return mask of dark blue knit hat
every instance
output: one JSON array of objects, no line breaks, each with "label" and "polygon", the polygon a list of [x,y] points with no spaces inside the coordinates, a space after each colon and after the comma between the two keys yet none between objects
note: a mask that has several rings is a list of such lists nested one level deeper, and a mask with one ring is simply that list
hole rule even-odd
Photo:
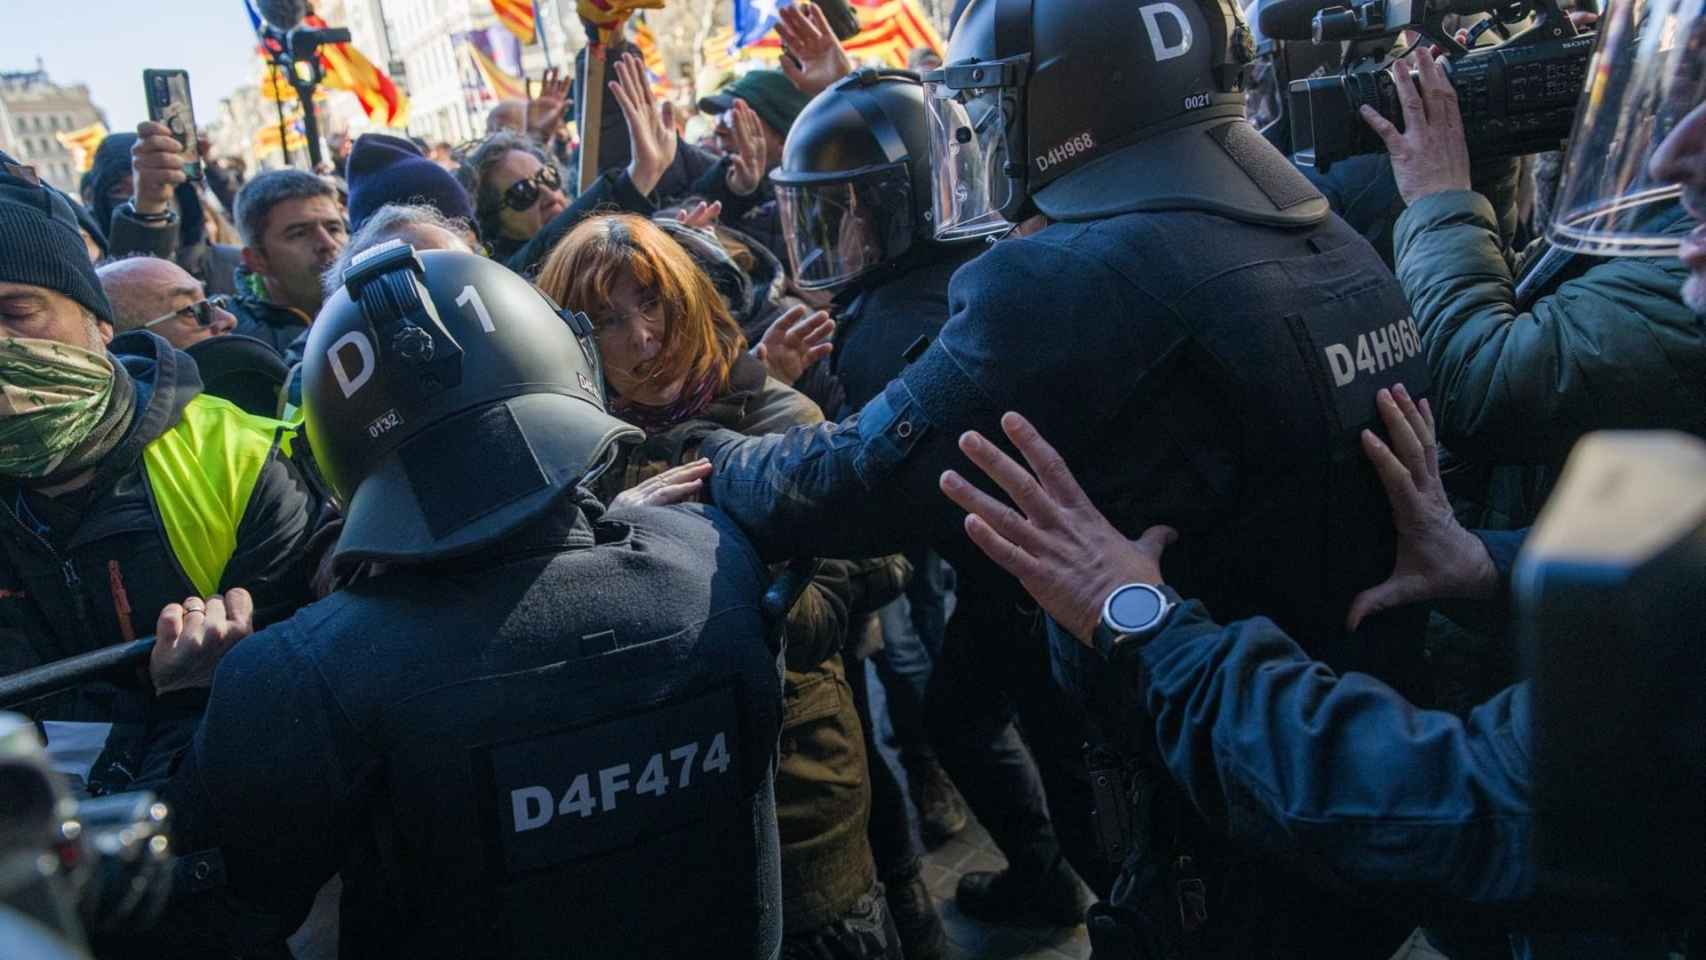
[{"label": "dark blue knit hat", "polygon": [[455,178],[436,163],[424,157],[418,147],[408,139],[368,132],[356,141],[347,160],[346,175],[349,191],[349,214],[352,230],[358,230],[369,217],[388,203],[409,203],[431,206],[447,217],[474,222],[474,208],[465,191]]},{"label": "dark blue knit hat", "polygon": [[111,323],[112,311],[88,256],[73,201],[53,188],[40,182],[31,168],[16,163],[11,157],[0,151],[0,281],[31,285],[58,292],[83,305],[101,321]]}]

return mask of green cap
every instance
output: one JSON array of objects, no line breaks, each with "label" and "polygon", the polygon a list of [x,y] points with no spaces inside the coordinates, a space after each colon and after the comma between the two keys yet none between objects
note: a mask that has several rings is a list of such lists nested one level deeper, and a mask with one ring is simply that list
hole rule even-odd
[{"label": "green cap", "polygon": [[722,113],[732,108],[735,99],[744,100],[764,122],[785,137],[796,118],[810,100],[779,70],[755,70],[745,74],[715,94],[700,99],[697,106],[701,112],[714,115]]}]

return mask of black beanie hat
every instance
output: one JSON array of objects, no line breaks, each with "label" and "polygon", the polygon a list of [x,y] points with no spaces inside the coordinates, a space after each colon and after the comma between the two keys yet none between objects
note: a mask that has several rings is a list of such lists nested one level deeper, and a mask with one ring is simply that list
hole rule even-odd
[{"label": "black beanie hat", "polygon": [[112,311],[88,255],[74,207],[67,197],[36,179],[33,169],[16,163],[11,157],[0,151],[0,281],[38,286],[58,292],[81,304],[103,322],[111,323]]},{"label": "black beanie hat", "polygon": [[475,223],[475,212],[466,192],[456,178],[433,161],[426,159],[412,141],[389,135],[370,133],[361,136],[355,143],[347,160],[346,177],[349,189],[349,214],[352,231],[360,229],[364,222],[387,203],[419,203],[434,207],[443,215]]}]

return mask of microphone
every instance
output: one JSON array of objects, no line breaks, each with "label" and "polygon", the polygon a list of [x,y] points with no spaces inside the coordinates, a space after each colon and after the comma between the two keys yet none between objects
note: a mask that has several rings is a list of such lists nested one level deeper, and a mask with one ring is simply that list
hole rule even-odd
[{"label": "microphone", "polygon": [[1336,5],[1336,0],[1261,0],[1257,19],[1259,32],[1266,38],[1307,42],[1313,40],[1313,23],[1316,13],[1325,8]]},{"label": "microphone", "polygon": [[296,27],[306,16],[308,12],[307,0],[253,0],[263,20],[270,26],[282,32],[287,32]]}]

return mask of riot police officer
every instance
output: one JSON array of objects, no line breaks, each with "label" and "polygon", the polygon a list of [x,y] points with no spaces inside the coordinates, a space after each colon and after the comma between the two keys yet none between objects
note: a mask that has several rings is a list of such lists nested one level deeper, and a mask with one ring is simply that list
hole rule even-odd
[{"label": "riot police officer", "polygon": [[[930,117],[919,78],[909,72],[862,70],[845,77],[812,100],[790,129],[779,169],[772,172],[791,265],[801,287],[834,291],[838,321],[832,371],[846,391],[846,416],[870,401],[940,332],[949,315],[949,280],[988,245],[977,237],[937,241],[934,228],[934,180],[930,159]],[[1077,879],[1064,869],[1045,800],[1044,783],[1055,797],[1072,795],[1071,770],[1043,756],[1043,778],[1015,727],[999,722],[1011,715],[1014,701],[1024,706],[1026,728],[1033,738],[1060,729],[1056,739],[1074,746],[1085,738],[1082,729],[1057,722],[1064,716],[1045,677],[962,696],[944,688],[962,682],[986,684],[986,672],[947,665],[928,676],[932,702],[953,705],[948,711],[926,709],[911,678],[883,671],[898,737],[904,721],[928,726],[929,739],[942,750],[942,762],[969,791],[980,821],[1019,872],[1004,883],[1024,888],[1027,897],[990,896],[997,875],[973,870],[962,877],[955,898],[964,914],[990,920],[1014,917],[1016,906],[1036,921],[1072,925],[1083,912]],[[946,629],[978,635],[977,647],[988,652],[1016,621],[987,613],[1009,611],[1015,602],[1011,579],[983,563],[974,563],[961,573],[956,618]],[[884,610],[885,643],[925,645],[920,660],[943,662],[942,628],[910,611]],[[920,612],[946,607],[940,591],[942,560],[921,544],[907,551],[916,573],[907,598]],[[893,900],[909,858],[895,849],[885,879]],[[973,701],[983,707],[998,734],[964,722],[963,708]],[[924,762],[907,769],[911,787],[930,772]],[[911,915],[904,904],[896,904],[897,918]]]},{"label": "riot police officer", "polygon": [[[1246,26],[1229,0],[1076,3],[1065,0],[972,0],[955,27],[946,66],[924,78],[932,132],[937,237],[1014,232],[957,273],[950,287],[951,315],[936,342],[850,420],[762,439],[714,434],[702,448],[713,459],[712,494],[769,556],[874,554],[924,540],[955,547],[961,520],[935,487],[943,469],[963,462],[955,441],[970,428],[991,435],[1003,410],[1022,410],[1086,476],[1089,495],[1129,536],[1164,518],[1184,534],[1167,574],[1241,615],[1263,611],[1295,634],[1319,638],[1310,653],[1342,669],[1364,669],[1405,686],[1422,624],[1404,611],[1366,621],[1353,637],[1343,625],[1350,599],[1391,559],[1393,535],[1380,485],[1356,447],[1361,429],[1377,429],[1374,392],[1402,380],[1418,395],[1427,375],[1402,293],[1369,246],[1330,212],[1322,196],[1245,120],[1240,82],[1250,53]],[[1130,875],[1166,887],[1210,953],[1328,956],[1352,943],[1363,954],[1397,946],[1407,929],[1268,864],[1236,865],[1180,803],[1148,795]],[[1041,648],[967,658],[990,671],[1046,672]],[[1053,809],[1062,826],[1088,817],[1087,800],[1071,798]],[[1106,860],[1133,850],[1131,834],[1109,830]],[[1101,811],[1110,827],[1129,811]]]},{"label": "riot police officer", "polygon": [[[326,879],[342,873],[341,952],[352,956],[517,957],[687,955],[712,942],[727,956],[774,958],[780,938],[778,854],[772,783],[782,693],[777,648],[767,638],[760,603],[768,578],[753,549],[726,518],[700,507],[604,509],[582,487],[637,430],[606,414],[603,380],[588,320],[560,312],[519,276],[479,256],[390,242],[358,256],[311,332],[304,363],[305,427],[320,469],[346,515],[334,563],[375,565],[367,578],[234,647],[219,667],[202,722],[167,788],[196,883],[161,929],[198,929],[241,953],[291,932]],[[174,688],[180,674],[156,656],[155,682]]]}]

